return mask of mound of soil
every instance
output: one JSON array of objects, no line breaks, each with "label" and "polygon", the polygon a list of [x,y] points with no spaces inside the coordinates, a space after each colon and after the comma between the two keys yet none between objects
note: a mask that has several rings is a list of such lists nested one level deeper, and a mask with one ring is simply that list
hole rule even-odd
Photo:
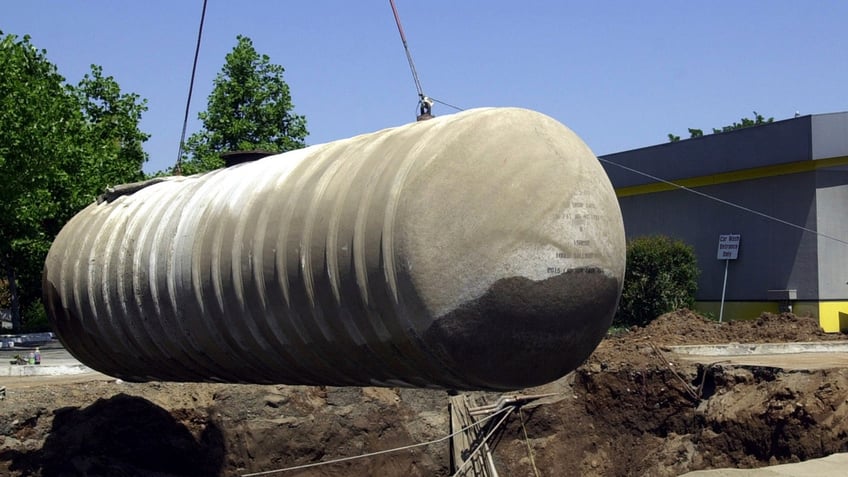
[{"label": "mound of soil", "polygon": [[[814,318],[765,313],[756,320],[718,323],[686,310],[663,315],[648,325],[604,340],[585,364],[572,374],[572,399],[538,407],[528,428],[561,445],[543,445],[535,457],[537,467],[553,469],[558,461],[571,463],[575,475],[612,476],[636,475],[673,476],[693,470],[725,467],[748,468],[800,461],[848,451],[848,368],[813,371],[786,371],[773,367],[737,366],[726,363],[703,365],[678,361],[667,351],[669,346],[695,344],[798,342],[845,340],[845,335],[824,333]],[[516,476],[533,470],[513,466]]]},{"label": "mound of soil", "polygon": [[789,313],[776,314],[762,313],[756,320],[742,321],[718,322],[704,317],[688,309],[684,309],[662,315],[644,327],[634,327],[623,333],[608,337],[598,347],[587,363],[622,363],[628,366],[644,366],[654,362],[652,345],[666,349],[670,346],[703,344],[807,342],[841,340],[847,338],[841,334],[828,334],[821,329],[816,319],[808,316],[799,316]]},{"label": "mound of soil", "polygon": [[[605,339],[586,363],[569,376],[548,385],[522,391],[527,394],[556,393],[515,411],[489,442],[501,475],[672,476],[692,470],[719,467],[753,467],[810,459],[848,450],[848,368],[794,372],[771,367],[680,362],[666,349],[673,345],[846,339],[843,335],[825,335],[812,318],[766,314],[754,321],[717,324],[685,309],[659,318],[647,326]],[[133,384],[89,377],[87,381],[30,383],[8,387],[5,401],[0,399],[0,475],[23,476],[182,476],[237,475],[309,464],[435,440],[449,434],[448,397],[445,392],[407,389],[160,383]],[[280,475],[303,476],[365,475],[440,476],[452,475],[448,440],[429,445],[367,458],[296,470]],[[472,398],[498,399],[497,395],[472,393]]]},{"label": "mound of soil", "polygon": [[764,312],[757,319],[748,321],[733,321],[721,323],[703,317],[690,310],[684,309],[660,316],[644,328],[633,328],[630,339],[652,338],[666,345],[701,344],[716,344],[732,342],[746,343],[815,341],[841,339],[841,335],[826,334],[820,327],[816,318],[805,316],[796,316],[790,313],[775,314]]}]

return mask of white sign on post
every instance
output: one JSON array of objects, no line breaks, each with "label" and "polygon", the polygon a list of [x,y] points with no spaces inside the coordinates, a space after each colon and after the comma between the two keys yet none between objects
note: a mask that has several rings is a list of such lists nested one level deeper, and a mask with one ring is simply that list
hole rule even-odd
[{"label": "white sign on post", "polygon": [[741,234],[722,234],[719,238],[719,243],[718,247],[717,258],[725,261],[724,281],[723,283],[720,309],[719,322],[721,323],[723,319],[723,309],[725,298],[729,260],[737,260],[741,238]]},{"label": "white sign on post", "polygon": [[736,260],[738,257],[739,248],[741,239],[741,234],[727,234],[725,235],[720,235],[719,240],[717,256],[717,259],[722,260]]}]

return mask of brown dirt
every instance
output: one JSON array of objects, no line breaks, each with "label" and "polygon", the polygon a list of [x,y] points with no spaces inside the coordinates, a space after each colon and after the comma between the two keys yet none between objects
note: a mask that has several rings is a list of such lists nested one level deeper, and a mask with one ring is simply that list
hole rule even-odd
[{"label": "brown dirt", "polygon": [[[545,399],[516,412],[493,438],[494,457],[502,475],[534,476],[533,462],[540,475],[622,476],[627,475],[671,476],[692,470],[719,467],[753,467],[796,461],[848,451],[848,367],[799,372],[764,366],[743,366],[720,363],[704,365],[677,360],[666,348],[673,345],[847,339],[842,335],[825,335],[812,318],[765,314],[755,321],[717,324],[685,310],[658,318],[650,325],[604,340],[587,362],[568,377],[525,393],[557,392],[557,396]],[[0,406],[0,475],[23,476],[183,476],[238,475],[350,456],[431,440],[448,434],[447,396],[445,392],[403,389],[160,383],[131,384],[87,377],[10,387]],[[447,441],[413,450],[280,474],[288,476],[375,475],[429,476],[451,475]]]}]

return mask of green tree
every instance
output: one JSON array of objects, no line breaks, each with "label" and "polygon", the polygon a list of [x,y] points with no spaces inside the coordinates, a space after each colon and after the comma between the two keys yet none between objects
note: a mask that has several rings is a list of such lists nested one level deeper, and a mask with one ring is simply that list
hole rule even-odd
[{"label": "green tree", "polygon": [[110,76],[104,78],[101,66],[91,65],[91,73],[85,75],[75,88],[71,89],[80,105],[88,132],[89,138],[88,161],[84,164],[92,174],[85,174],[92,182],[85,188],[90,191],[102,191],[105,187],[127,182],[133,182],[144,178],[142,167],[149,157],[143,148],[143,144],[150,136],[139,129],[142,114],[147,110],[147,101],[134,93],[123,94],[114,78]]},{"label": "green tree", "polygon": [[198,114],[203,124],[202,130],[191,135],[186,144],[186,152],[181,168],[182,173],[191,174],[215,169],[224,165],[220,155],[226,152],[242,150],[266,150],[272,152],[284,152],[304,147],[307,133],[305,116],[294,114],[289,87],[283,78],[284,67],[270,63],[270,57],[257,53],[250,38],[239,35],[234,49],[226,56],[224,65],[214,81],[214,88],[208,99],[207,111]]},{"label": "green tree", "polygon": [[[754,119],[746,118],[741,118],[740,122],[735,122],[730,125],[725,126],[721,128],[713,128],[711,132],[716,133],[725,132],[772,123],[775,119],[772,117],[766,118],[754,111]],[[703,130],[694,128],[688,128],[689,138],[695,138],[704,136]],[[677,142],[680,140],[680,136],[669,133],[667,136],[670,142]]]},{"label": "green tree", "polygon": [[693,306],[699,272],[697,261],[693,248],[682,241],[659,235],[636,238],[630,241],[627,246],[626,270],[622,293],[614,323],[619,326],[645,325],[663,313]]},{"label": "green tree", "polygon": [[713,128],[713,133],[727,132],[740,129],[768,124],[774,121],[774,117],[766,118],[754,111],[754,119],[746,118],[741,118],[740,122],[735,122],[730,125],[725,126],[720,129]]},{"label": "green tree", "polygon": [[138,131],[138,121],[146,106],[134,95],[123,95],[112,77],[104,78],[99,67],[94,67],[78,86],[67,85],[55,66],[46,59],[46,51],[34,48],[28,36],[3,35],[0,31],[0,136],[0,202],[0,265],[8,287],[14,327],[20,329],[22,308],[30,308],[41,297],[41,270],[51,242],[63,224],[78,210],[92,201],[105,185],[131,181],[141,177],[141,167],[147,156],[139,146],[148,136]]}]

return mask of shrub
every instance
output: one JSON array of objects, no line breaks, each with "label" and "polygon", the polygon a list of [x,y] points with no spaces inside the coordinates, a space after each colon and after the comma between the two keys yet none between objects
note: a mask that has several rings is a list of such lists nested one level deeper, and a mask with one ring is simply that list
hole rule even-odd
[{"label": "shrub", "polygon": [[43,304],[41,300],[36,300],[24,309],[22,323],[22,331],[25,333],[46,332],[51,330],[50,324]]},{"label": "shrub", "polygon": [[693,248],[681,241],[666,236],[659,235],[635,238],[627,244],[626,270],[622,294],[617,312],[613,322],[615,326],[643,326],[664,313],[686,307],[691,308],[694,303],[699,271],[695,254]]}]

